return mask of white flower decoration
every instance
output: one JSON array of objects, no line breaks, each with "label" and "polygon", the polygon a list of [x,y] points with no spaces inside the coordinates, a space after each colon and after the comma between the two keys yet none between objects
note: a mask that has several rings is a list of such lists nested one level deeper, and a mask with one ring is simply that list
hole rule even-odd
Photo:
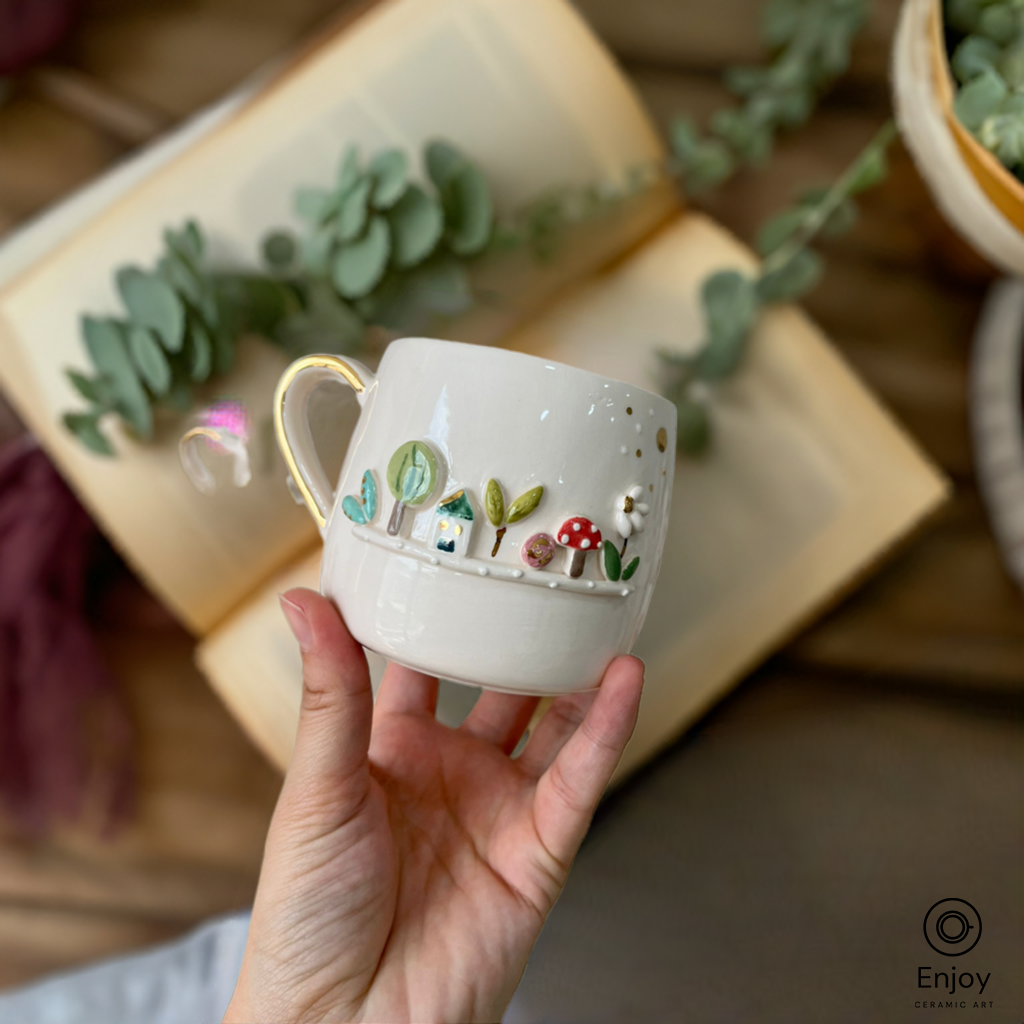
[{"label": "white flower decoration", "polygon": [[615,523],[617,531],[624,539],[628,539],[633,533],[642,533],[644,528],[644,517],[650,512],[650,506],[638,500],[644,495],[644,488],[640,485],[635,485],[626,494],[619,497],[616,504]]}]

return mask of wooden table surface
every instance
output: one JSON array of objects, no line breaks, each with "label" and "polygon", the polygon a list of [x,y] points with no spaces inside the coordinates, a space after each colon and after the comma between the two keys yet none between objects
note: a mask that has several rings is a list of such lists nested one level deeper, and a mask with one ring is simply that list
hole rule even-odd
[{"label": "wooden table surface", "polygon": [[[827,276],[805,304],[845,356],[956,484],[949,507],[852,596],[779,653],[775,666],[814,679],[843,678],[865,688],[897,686],[961,691],[969,701],[1018,700],[1024,686],[1024,618],[1021,598],[1001,569],[973,479],[965,399],[970,336],[992,273],[944,225],[905,153],[898,151],[888,181],[865,198],[862,218],[850,236],[827,244]],[[192,667],[189,637],[158,620],[148,626],[106,627],[104,637],[136,726],[141,795],[136,819],[111,841],[81,826],[31,841],[0,825],[0,986],[180,933],[209,915],[248,905],[254,890],[266,828],[279,784]],[[338,5],[330,0],[152,0],[98,0],[73,37],[44,67],[20,79],[0,113],[0,235],[69,192],[153,134],[221,95],[250,72],[297,42]],[[758,59],[758,0],[719,0],[713,5],[670,0],[579,0],[578,6],[619,57],[661,123],[683,110],[702,118],[726,100],[718,79],[724,65]],[[898,7],[894,0],[878,0],[849,74],[828,97],[809,126],[785,138],[768,168],[746,171],[698,204],[745,240],[800,189],[832,180],[889,114],[888,52]]]}]

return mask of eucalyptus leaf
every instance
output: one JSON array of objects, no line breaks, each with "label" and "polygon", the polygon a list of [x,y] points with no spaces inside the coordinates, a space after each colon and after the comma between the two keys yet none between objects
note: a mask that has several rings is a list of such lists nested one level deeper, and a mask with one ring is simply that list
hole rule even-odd
[{"label": "eucalyptus leaf", "polygon": [[671,126],[669,134],[669,140],[672,151],[679,159],[685,162],[689,160],[696,149],[699,141],[697,130],[692,118],[685,116],[675,118]]},{"label": "eucalyptus leaf", "polygon": [[877,147],[868,150],[858,162],[848,186],[850,194],[855,194],[875,186],[883,180],[888,172],[888,165],[885,148]]},{"label": "eucalyptus leaf", "polygon": [[371,200],[373,207],[377,210],[388,210],[401,198],[405,190],[408,171],[408,160],[405,153],[399,149],[390,149],[382,152],[374,157],[369,164],[368,172],[374,182]]},{"label": "eucalyptus leaf", "polygon": [[331,262],[336,243],[334,232],[324,227],[320,227],[302,238],[301,245],[302,262],[307,272],[315,276],[327,276],[330,271]]},{"label": "eucalyptus leaf", "polygon": [[134,365],[141,379],[154,394],[161,395],[167,393],[171,380],[171,369],[164,351],[153,332],[144,327],[134,326],[128,330],[128,343]]},{"label": "eucalyptus leaf", "polygon": [[367,224],[369,213],[369,200],[374,184],[371,178],[363,177],[350,188],[340,204],[336,225],[338,239],[344,243],[351,242],[362,234]]},{"label": "eucalyptus leaf", "polygon": [[801,207],[786,210],[772,218],[762,226],[757,237],[756,248],[761,255],[766,256],[773,252],[791,237],[804,223],[808,214],[807,208]]},{"label": "eucalyptus leaf", "polygon": [[994,70],[986,70],[970,81],[959,90],[954,101],[954,113],[963,125],[971,131],[976,131],[987,117],[995,113],[1007,95],[1008,91],[1007,85]]},{"label": "eucalyptus leaf", "polygon": [[121,297],[135,324],[152,329],[169,352],[178,352],[182,348],[185,320],[185,310],[181,300],[174,290],[159,275],[147,273],[135,267],[128,267],[118,270],[116,280]]},{"label": "eucalyptus leaf", "polygon": [[[213,351],[213,364],[212,373],[219,375],[229,373],[233,368],[235,360],[237,340],[236,333],[221,325],[209,333]],[[203,324],[194,324],[192,331],[204,329]]]},{"label": "eucalyptus leaf", "polygon": [[71,369],[65,371],[70,382],[77,392],[91,404],[103,411],[113,410],[115,405],[115,392],[110,378],[105,376],[87,377],[79,372]]},{"label": "eucalyptus leaf", "polygon": [[358,298],[369,293],[380,281],[387,265],[391,249],[390,233],[387,222],[383,216],[375,215],[371,220],[365,236],[357,241],[341,248],[333,260],[332,279],[340,294],[346,298]]},{"label": "eucalyptus leaf", "polygon": [[116,451],[99,428],[99,416],[95,413],[69,413],[64,415],[63,422],[66,429],[73,434],[82,445],[97,454],[108,457],[114,456]]},{"label": "eucalyptus leaf", "polygon": [[798,251],[779,268],[761,277],[757,283],[757,293],[762,302],[769,303],[792,301],[801,297],[812,289],[819,281],[823,272],[822,260],[812,250],[804,249]]},{"label": "eucalyptus leaf", "polygon": [[797,0],[770,0],[764,6],[762,14],[762,33],[768,46],[774,48],[780,47],[796,34],[804,14],[804,6]]},{"label": "eucalyptus leaf", "polygon": [[466,161],[462,154],[453,146],[443,141],[435,140],[426,145],[425,160],[428,175],[439,192],[443,193],[455,175],[462,171],[466,165]]},{"label": "eucalyptus leaf", "polygon": [[173,379],[165,401],[166,405],[177,412],[185,412],[191,407],[193,399],[191,387],[187,379],[177,377]]},{"label": "eucalyptus leaf", "polygon": [[276,270],[286,270],[294,264],[297,253],[297,248],[294,236],[287,232],[281,231],[270,232],[263,240],[262,245],[263,257],[267,264]]},{"label": "eucalyptus leaf", "polygon": [[217,282],[219,302],[233,309],[235,330],[239,332],[251,332],[267,337],[271,337],[278,322],[285,316],[299,308],[298,298],[292,286],[283,281],[258,275],[238,273],[219,275]]},{"label": "eucalyptus leaf", "polygon": [[166,248],[195,265],[201,261],[205,247],[204,237],[198,224],[193,220],[188,220],[180,230],[166,229],[163,236]]},{"label": "eucalyptus leaf", "polygon": [[275,340],[295,356],[319,352],[341,353],[358,351],[365,332],[365,325],[348,304],[344,303],[327,282],[313,282],[307,287],[305,307],[286,316],[277,326],[274,333]]},{"label": "eucalyptus leaf", "polygon": [[168,285],[182,297],[198,306],[204,299],[204,282],[198,270],[182,257],[172,252],[159,260],[157,266],[157,272]]},{"label": "eucalyptus leaf", "polygon": [[[857,221],[858,213],[855,203],[848,198],[843,198],[833,210],[819,228],[817,233],[822,237],[837,237],[849,231]],[[800,205],[809,212],[811,208],[816,207],[826,200],[831,190],[827,187],[815,187],[804,191],[800,197]],[[886,168],[883,162],[882,168],[884,173]]]},{"label": "eucalyptus leaf", "polygon": [[435,250],[444,230],[444,216],[439,204],[417,185],[411,185],[387,215],[391,230],[393,246],[393,261],[397,267],[408,268],[422,262]]},{"label": "eucalyptus leaf", "polygon": [[136,372],[129,354],[122,327],[114,321],[83,317],[82,329],[87,349],[94,365],[101,375],[109,379],[113,392],[115,409],[141,437],[148,438],[152,433],[152,412],[148,398]]},{"label": "eucalyptus leaf", "polygon": [[691,192],[698,193],[719,184],[731,176],[735,169],[736,163],[727,146],[720,139],[711,138],[701,141],[690,156],[686,170],[686,185]]},{"label": "eucalyptus leaf", "polygon": [[677,446],[682,453],[692,457],[700,456],[708,449],[712,436],[711,424],[706,405],[684,396],[676,403],[678,416],[677,425]]},{"label": "eucalyptus leaf", "polygon": [[451,250],[460,256],[469,257],[478,254],[486,247],[493,227],[494,211],[489,186],[481,172],[473,164],[466,163],[460,170],[449,175],[448,182],[443,192],[446,221],[446,237]]},{"label": "eucalyptus leaf", "polygon": [[338,196],[343,196],[361,179],[361,174],[359,149],[353,143],[346,146],[339,166],[337,192]]},{"label": "eucalyptus leaf", "polygon": [[754,281],[737,271],[726,270],[715,273],[704,281],[701,291],[701,299],[708,336],[707,342],[696,358],[695,369],[703,379],[718,380],[728,376],[737,368],[745,352],[747,339],[757,315],[759,304]]},{"label": "eucalyptus leaf", "polygon": [[197,383],[203,383],[210,375],[213,363],[213,346],[210,337],[202,328],[191,331],[186,351],[189,365],[189,373],[191,380]]},{"label": "eucalyptus leaf", "polygon": [[321,189],[302,187],[297,190],[294,201],[295,210],[299,217],[314,225],[319,225],[324,223],[337,212],[337,197],[334,193]]}]

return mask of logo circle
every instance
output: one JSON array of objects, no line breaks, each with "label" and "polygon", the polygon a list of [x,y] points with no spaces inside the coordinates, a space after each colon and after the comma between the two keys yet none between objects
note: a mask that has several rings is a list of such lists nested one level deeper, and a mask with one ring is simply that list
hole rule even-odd
[{"label": "logo circle", "polygon": [[980,938],[982,930],[981,918],[974,906],[965,900],[954,898],[947,898],[937,902],[928,911],[924,920],[924,933],[926,940],[931,948],[942,955],[953,957],[962,955],[974,948]]}]

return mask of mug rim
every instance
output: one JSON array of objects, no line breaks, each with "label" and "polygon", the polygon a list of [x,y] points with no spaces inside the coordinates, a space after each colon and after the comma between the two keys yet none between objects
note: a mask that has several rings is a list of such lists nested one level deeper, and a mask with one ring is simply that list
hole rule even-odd
[{"label": "mug rim", "polygon": [[470,350],[509,359],[515,362],[540,364],[568,371],[599,384],[614,384],[635,389],[638,394],[667,406],[673,413],[673,426],[679,414],[676,405],[665,397],[633,383],[616,378],[605,376],[583,368],[545,357],[537,356],[501,346],[480,344],[421,336],[409,336],[396,339],[389,343],[382,358],[381,363],[395,348],[409,346],[439,346],[445,348],[453,347]]}]

